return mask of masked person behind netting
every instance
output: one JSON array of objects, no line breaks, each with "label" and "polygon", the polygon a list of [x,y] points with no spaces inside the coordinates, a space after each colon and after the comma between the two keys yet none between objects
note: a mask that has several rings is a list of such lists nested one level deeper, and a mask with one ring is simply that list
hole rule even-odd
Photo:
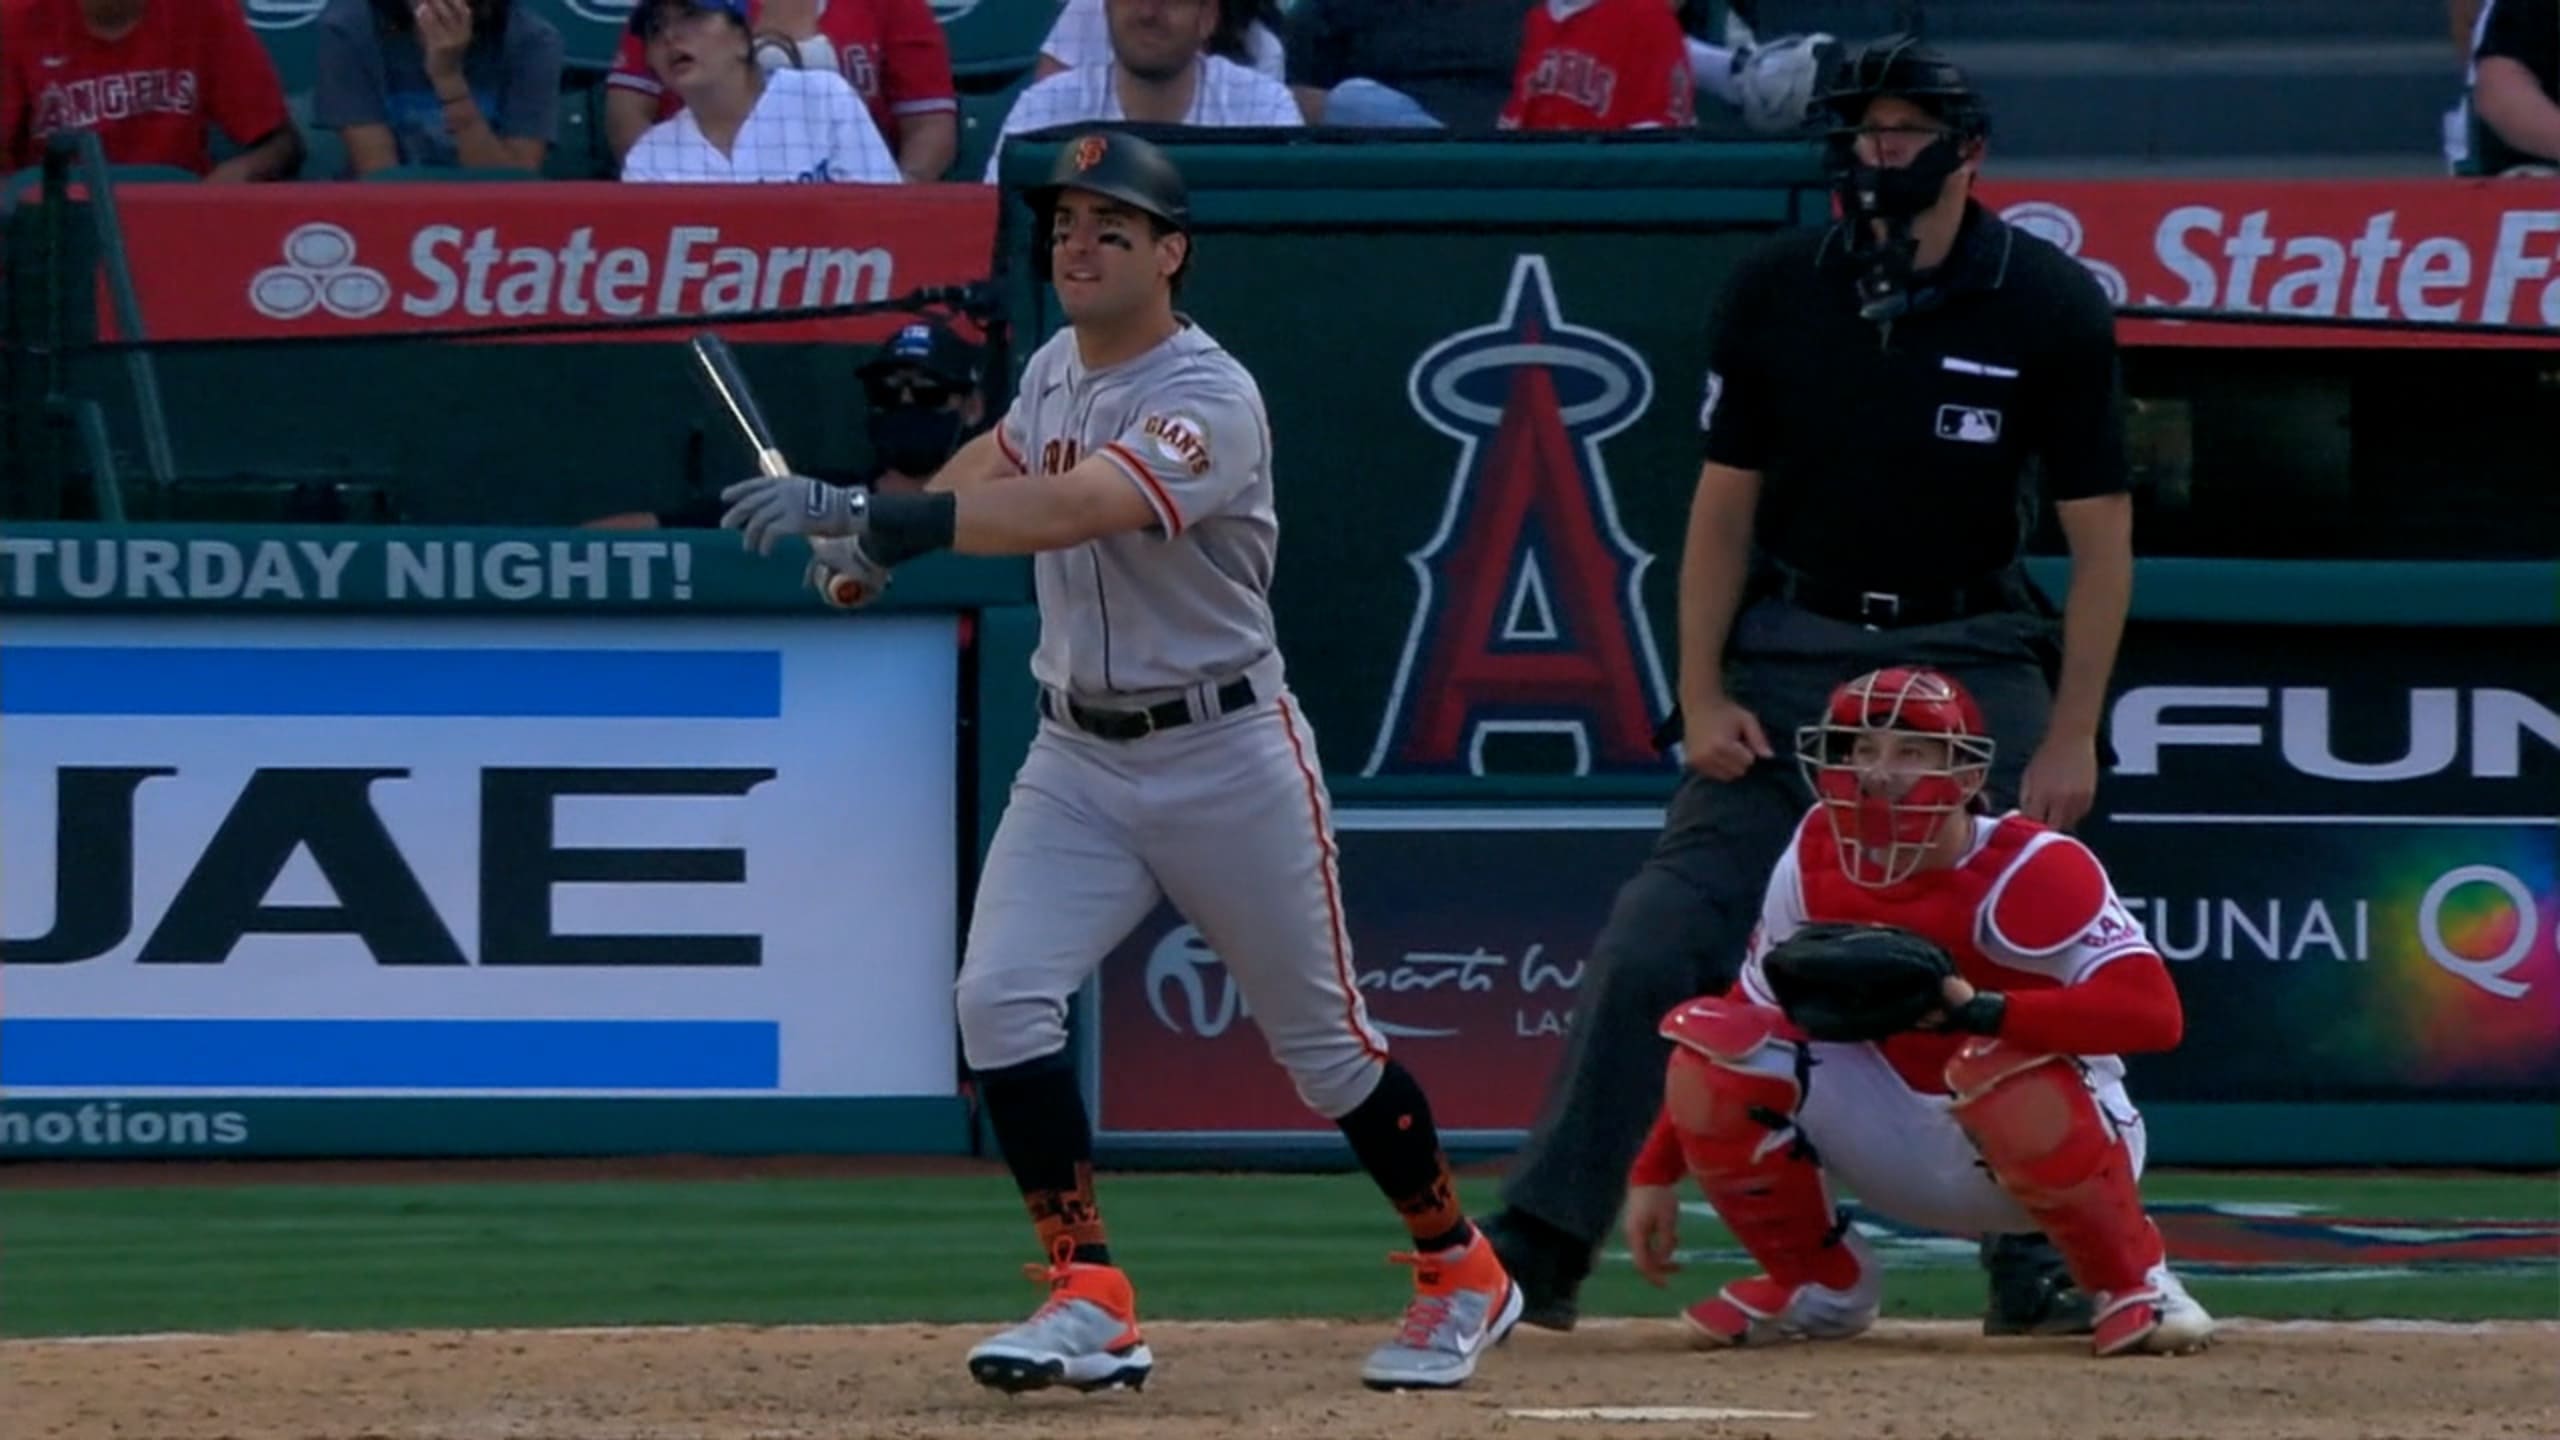
[{"label": "masked person behind netting", "polygon": [[[2132,585],[2131,520],[2111,305],[2092,278],[2063,251],[2008,226],[1970,196],[1989,144],[1990,114],[1956,65],[1907,37],[1891,37],[1848,58],[1819,99],[1839,218],[1826,228],[1779,235],[1741,262],[1725,287],[1702,388],[1703,453],[1679,576],[1680,706],[1660,739],[1681,741],[1684,769],[1653,853],[1620,890],[1584,972],[1566,1055],[1486,1229],[1525,1294],[1528,1324],[1570,1329],[1579,1285],[1610,1230],[1663,1085],[1662,1017],[1692,994],[1717,994],[1733,984],[1769,873],[1812,797],[1770,740],[1816,718],[1836,685],[1877,668],[1923,665],[1952,676],[1977,698],[1998,751],[1984,789],[1989,805],[2066,829],[2089,810],[2097,782],[2096,735]],[[2092,1312],[2046,1240],[1984,1236],[1991,1333],[2084,1331]],[[2018,563],[2035,519],[2031,465],[2072,553],[2071,587],[2059,616]]]},{"label": "masked person behind netting", "polygon": [[[815,468],[802,473],[883,492],[920,492],[959,447],[986,427],[985,349],[937,317],[904,324],[855,372],[861,387],[870,463],[842,474]],[[586,522],[589,529],[717,529],[726,506],[715,489],[695,492],[666,510],[621,512]]]}]

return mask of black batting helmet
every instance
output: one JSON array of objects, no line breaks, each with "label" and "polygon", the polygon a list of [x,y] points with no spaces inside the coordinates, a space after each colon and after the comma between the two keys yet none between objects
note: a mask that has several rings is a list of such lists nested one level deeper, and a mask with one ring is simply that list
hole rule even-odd
[{"label": "black batting helmet", "polygon": [[1983,138],[1990,130],[1990,113],[1962,69],[1940,52],[1921,44],[1915,36],[1904,34],[1881,38],[1845,59],[1815,103],[1835,134],[1859,127],[1868,104],[1887,95],[1908,100],[1947,125],[1959,141]]},{"label": "black batting helmet", "polygon": [[1036,209],[1046,213],[1065,190],[1076,189],[1107,196],[1146,212],[1173,230],[1189,230],[1187,185],[1171,158],[1152,143],[1132,135],[1110,131],[1095,131],[1076,137],[1063,146],[1046,185],[1031,188],[1026,194]]},{"label": "black batting helmet", "polygon": [[[1034,249],[1036,274],[1048,278],[1053,214],[1061,196],[1068,190],[1080,190],[1117,200],[1149,215],[1169,230],[1186,233],[1191,229],[1187,185],[1172,159],[1152,142],[1119,131],[1097,130],[1074,137],[1063,145],[1046,184],[1028,188],[1025,195],[1040,219]],[[1187,254],[1175,278],[1177,285],[1190,264]]]}]

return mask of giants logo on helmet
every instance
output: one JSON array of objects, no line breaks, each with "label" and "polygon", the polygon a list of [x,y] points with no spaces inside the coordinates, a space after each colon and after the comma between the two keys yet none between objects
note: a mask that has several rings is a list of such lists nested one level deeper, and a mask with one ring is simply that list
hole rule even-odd
[{"label": "giants logo on helmet", "polygon": [[1441,528],[1409,560],[1420,594],[1380,728],[1363,773],[1488,773],[1485,740],[1500,734],[1559,736],[1571,746],[1571,774],[1656,772],[1670,763],[1650,742],[1654,719],[1669,708],[1668,690],[1642,603],[1641,578],[1653,558],[1633,545],[1618,521],[1600,444],[1643,416],[1653,394],[1653,377],[1637,352],[1611,335],[1564,320],[1544,256],[1517,256],[1499,315],[1492,323],[1455,333],[1426,350],[1408,374],[1409,400],[1425,421],[1460,443]]}]

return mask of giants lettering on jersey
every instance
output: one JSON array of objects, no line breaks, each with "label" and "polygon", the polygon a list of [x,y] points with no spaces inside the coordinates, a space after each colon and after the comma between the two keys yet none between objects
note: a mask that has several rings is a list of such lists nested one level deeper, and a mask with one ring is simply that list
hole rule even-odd
[{"label": "giants lettering on jersey", "polygon": [[1186,415],[1150,415],[1142,420],[1141,433],[1159,457],[1196,475],[1206,474],[1212,463],[1206,439],[1206,427],[1197,418]]},{"label": "giants lettering on jersey", "polygon": [[198,77],[192,69],[156,69],[133,71],[46,86],[37,99],[35,129],[40,134],[93,127],[101,123],[149,113],[192,114],[197,109]]},{"label": "giants lettering on jersey", "polygon": [[1616,69],[1587,52],[1569,49],[1553,49],[1542,55],[1526,86],[1529,98],[1550,96],[1567,100],[1600,115],[1609,112],[1618,81]]},{"label": "giants lettering on jersey", "polygon": [[1074,438],[1058,438],[1046,441],[1042,448],[1040,473],[1052,475],[1063,474],[1074,468],[1080,459],[1078,443]]}]

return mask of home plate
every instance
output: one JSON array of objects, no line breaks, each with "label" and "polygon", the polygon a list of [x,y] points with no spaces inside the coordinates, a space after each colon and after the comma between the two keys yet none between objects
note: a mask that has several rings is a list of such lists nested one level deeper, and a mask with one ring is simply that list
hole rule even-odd
[{"label": "home plate", "polygon": [[1690,1406],[1601,1406],[1597,1407],[1510,1409],[1505,1412],[1508,1417],[1537,1420],[1627,1422],[1631,1423],[1736,1420],[1809,1420],[1815,1418],[1813,1412]]}]

